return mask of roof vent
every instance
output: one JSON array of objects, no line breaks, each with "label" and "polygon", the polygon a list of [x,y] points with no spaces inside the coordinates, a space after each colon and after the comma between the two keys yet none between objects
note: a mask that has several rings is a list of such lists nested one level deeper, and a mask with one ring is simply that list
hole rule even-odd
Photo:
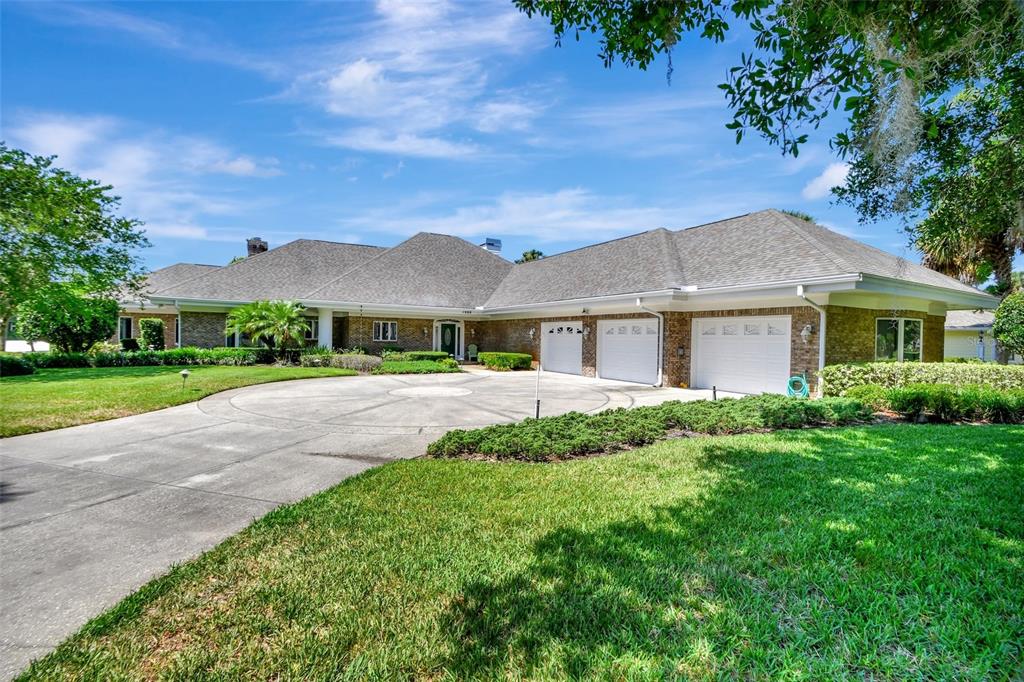
[{"label": "roof vent", "polygon": [[485,238],[484,242],[480,244],[483,249],[491,253],[500,254],[502,247],[502,243],[500,239],[490,238]]},{"label": "roof vent", "polygon": [[259,237],[255,237],[247,239],[247,256],[253,256],[268,251],[268,243]]}]

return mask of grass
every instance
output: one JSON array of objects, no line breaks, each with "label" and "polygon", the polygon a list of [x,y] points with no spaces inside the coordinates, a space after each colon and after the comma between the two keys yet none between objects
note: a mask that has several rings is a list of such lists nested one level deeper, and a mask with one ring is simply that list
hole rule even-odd
[{"label": "grass", "polygon": [[157,366],[132,367],[63,369],[45,369],[28,376],[4,377],[0,382],[0,438],[88,423],[141,413],[194,401],[220,391],[255,384],[284,380],[331,376],[355,375],[355,371],[343,369],[260,366],[189,366],[190,375],[183,390],[179,367]]},{"label": "grass", "polygon": [[457,373],[463,371],[457,366],[450,366],[435,360],[398,360],[394,361],[385,359],[384,362],[371,370],[371,374],[420,374],[443,373]]},{"label": "grass", "polygon": [[378,468],[295,505],[278,509],[196,560],[178,567],[99,617],[24,674],[23,679],[616,679],[1009,679],[1021,676],[1024,632],[1024,427],[891,425],[677,440],[611,456],[550,465],[436,460],[401,461]]}]

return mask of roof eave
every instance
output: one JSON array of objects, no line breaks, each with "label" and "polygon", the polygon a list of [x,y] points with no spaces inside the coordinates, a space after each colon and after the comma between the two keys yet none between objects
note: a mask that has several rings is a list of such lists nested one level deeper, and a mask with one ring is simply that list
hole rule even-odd
[{"label": "roof eave", "polygon": [[980,309],[993,309],[999,306],[1000,299],[979,290],[967,291],[909,281],[877,275],[864,274],[862,281],[858,284],[857,289],[881,293],[889,293],[907,295],[946,303],[948,308],[973,310]]}]

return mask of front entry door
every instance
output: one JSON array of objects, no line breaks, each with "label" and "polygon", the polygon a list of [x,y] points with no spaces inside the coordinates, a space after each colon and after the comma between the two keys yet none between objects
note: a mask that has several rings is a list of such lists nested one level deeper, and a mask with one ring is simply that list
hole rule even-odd
[{"label": "front entry door", "polygon": [[439,347],[441,351],[448,353],[454,357],[457,352],[457,342],[456,337],[457,329],[457,325],[453,323],[442,323],[440,326],[440,335],[441,335]]}]

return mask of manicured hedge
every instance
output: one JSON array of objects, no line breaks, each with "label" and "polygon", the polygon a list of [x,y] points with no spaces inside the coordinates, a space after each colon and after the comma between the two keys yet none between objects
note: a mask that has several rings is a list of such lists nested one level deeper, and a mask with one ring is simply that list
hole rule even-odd
[{"label": "manicured hedge", "polygon": [[980,384],[1000,389],[1011,389],[1024,388],[1024,366],[991,364],[888,362],[884,363],[851,364],[826,366],[820,373],[825,396],[844,396],[851,387],[876,383],[886,389],[920,383],[961,385]]},{"label": "manicured hedge", "polygon": [[1024,389],[1001,390],[979,385],[958,386],[947,384],[912,384],[907,386],[890,389],[885,393],[889,408],[910,420],[946,422],[977,421],[1017,424],[1024,423]]},{"label": "manicured hedge", "polygon": [[524,353],[502,352],[479,352],[478,357],[479,361],[488,368],[494,370],[501,371],[525,369],[530,369],[532,361],[532,355]]},{"label": "manicured hedge", "polygon": [[415,360],[393,361],[388,357],[384,362],[371,370],[372,374],[380,375],[395,374],[422,374],[445,373],[456,373],[461,372],[458,363],[454,359],[448,358],[437,360]]},{"label": "manicured hedge", "polygon": [[336,353],[332,354],[315,353],[301,355],[300,364],[305,367],[330,367],[350,369],[362,372],[369,372],[382,363],[381,357],[359,353]]},{"label": "manicured hedge", "polygon": [[165,329],[165,325],[163,320],[159,318],[143,318],[138,321],[140,332],[140,342],[143,349],[160,351],[165,349],[165,342],[164,337]]},{"label": "manicured hedge", "polygon": [[450,357],[448,353],[443,351],[408,351],[404,353],[406,359],[411,361],[430,360],[443,360]]},{"label": "manicured hedge", "polygon": [[576,412],[471,430],[453,430],[431,444],[426,453],[435,457],[483,455],[500,459],[521,459],[531,461],[545,461],[647,444],[656,441],[671,432],[690,432],[706,434],[727,434],[775,429],[848,424],[863,422],[872,418],[871,410],[861,402],[845,398],[810,400],[774,395],[765,395],[715,401],[667,402],[660,405],[610,410],[591,415]]},{"label": "manicured hedge", "polygon": [[53,352],[25,354],[24,358],[36,368],[115,367],[127,366],[192,365],[234,365],[238,366],[273,363],[274,359],[272,352],[265,348],[218,348],[206,349],[190,347],[158,351],[142,350],[134,352],[103,351],[94,353],[61,353]]},{"label": "manicured hedge", "polygon": [[0,354],[0,377],[19,376],[34,374],[35,369],[33,365],[21,357],[12,355]]}]

